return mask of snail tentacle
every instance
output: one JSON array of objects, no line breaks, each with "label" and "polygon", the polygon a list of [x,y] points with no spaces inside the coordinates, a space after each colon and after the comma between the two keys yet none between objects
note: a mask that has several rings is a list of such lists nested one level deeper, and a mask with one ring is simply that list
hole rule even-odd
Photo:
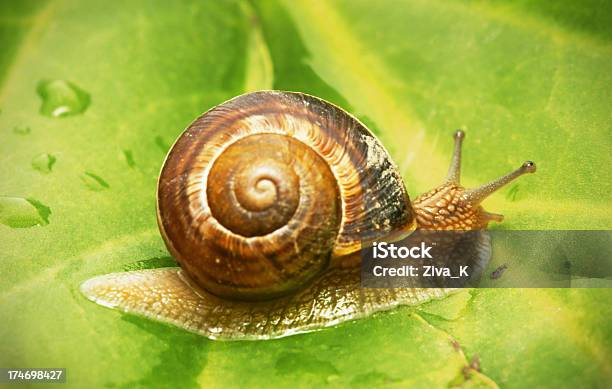
[{"label": "snail tentacle", "polygon": [[454,135],[454,150],[451,158],[451,162],[445,183],[449,184],[460,184],[461,166],[462,141],[465,137],[465,133],[461,130],[457,130]]}]

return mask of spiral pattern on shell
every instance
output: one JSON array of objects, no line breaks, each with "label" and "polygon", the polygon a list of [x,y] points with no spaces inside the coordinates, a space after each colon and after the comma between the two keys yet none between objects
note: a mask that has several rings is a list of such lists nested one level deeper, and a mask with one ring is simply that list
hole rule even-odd
[{"label": "spiral pattern on shell", "polygon": [[197,119],[179,138],[167,156],[158,184],[158,222],[167,247],[196,284],[219,297],[242,300],[274,298],[300,288],[335,264],[335,259],[358,251],[362,244],[398,230],[411,231],[415,224],[413,212],[404,186],[397,169],[380,143],[361,123],[341,109],[320,99],[300,93],[265,91],[239,96],[212,109]]}]

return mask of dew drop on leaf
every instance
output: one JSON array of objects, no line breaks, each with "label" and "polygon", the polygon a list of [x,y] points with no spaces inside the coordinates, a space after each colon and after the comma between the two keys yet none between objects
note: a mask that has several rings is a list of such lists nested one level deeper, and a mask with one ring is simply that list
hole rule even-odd
[{"label": "dew drop on leaf", "polygon": [[42,173],[46,174],[51,172],[53,167],[56,161],[56,157],[52,155],[47,153],[43,153],[38,155],[33,158],[32,163],[32,167],[36,170]]},{"label": "dew drop on leaf", "polygon": [[32,129],[28,126],[15,126],[13,130],[14,133],[20,135],[26,135],[30,134],[31,130]]},{"label": "dew drop on leaf", "polygon": [[93,173],[89,172],[84,172],[80,177],[83,182],[90,190],[97,191],[101,191],[110,188],[110,185],[101,177]]},{"label": "dew drop on leaf", "polygon": [[13,228],[25,228],[39,225],[41,226],[49,224],[49,218],[51,211],[49,207],[34,199],[17,197],[0,196],[0,223]]},{"label": "dew drop on leaf", "polygon": [[71,116],[82,113],[87,109],[90,104],[91,99],[89,94],[69,81],[61,80],[43,80],[38,83],[37,92],[42,100],[40,111],[43,115],[56,118]]}]

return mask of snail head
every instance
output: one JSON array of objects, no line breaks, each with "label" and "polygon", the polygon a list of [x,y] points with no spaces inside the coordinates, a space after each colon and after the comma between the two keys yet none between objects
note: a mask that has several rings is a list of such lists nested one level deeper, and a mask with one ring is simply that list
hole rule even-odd
[{"label": "snail head", "polygon": [[419,228],[442,230],[469,230],[486,228],[489,222],[493,221],[502,222],[503,215],[486,212],[480,204],[484,199],[521,175],[536,172],[536,166],[534,162],[526,161],[517,169],[503,176],[477,188],[467,189],[460,185],[460,175],[462,142],[465,137],[465,132],[458,130],[454,133],[455,145],[448,174],[444,183],[430,191],[417,197],[413,203]]}]

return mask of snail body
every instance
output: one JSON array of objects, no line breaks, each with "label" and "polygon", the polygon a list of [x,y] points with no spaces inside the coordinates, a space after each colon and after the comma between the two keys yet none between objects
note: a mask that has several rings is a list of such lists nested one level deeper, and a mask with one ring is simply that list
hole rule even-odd
[{"label": "snail body", "polygon": [[[465,189],[459,185],[460,156],[463,131],[455,134],[455,151],[447,179],[442,185],[411,202],[396,166],[380,142],[363,124],[340,108],[321,99],[301,93],[262,91],[239,96],[208,111],[193,122],[174,144],[160,173],[157,198],[158,224],[167,247],[181,267],[111,274],[92,278],[81,285],[81,290],[88,298],[101,304],[173,324],[211,338],[228,339],[264,339],[285,336],[332,325],[404,304],[412,305],[449,294],[448,288],[426,288],[365,289],[360,284],[360,250],[376,240],[410,236],[417,229],[440,230],[483,230],[491,220],[501,221],[501,216],[487,213],[479,204],[490,193],[523,173],[535,171],[535,165],[527,162],[515,172],[476,189]],[[489,246],[488,235],[484,231],[475,238],[479,248]],[[488,261],[490,249],[478,252],[479,260]]]}]

